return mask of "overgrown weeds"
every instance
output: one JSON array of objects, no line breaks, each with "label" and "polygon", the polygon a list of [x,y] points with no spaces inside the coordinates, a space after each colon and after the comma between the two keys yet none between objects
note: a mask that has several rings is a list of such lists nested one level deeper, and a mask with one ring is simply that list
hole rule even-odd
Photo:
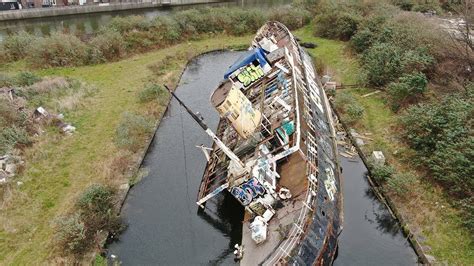
[{"label": "overgrown weeds", "polygon": [[338,110],[340,110],[342,114],[346,118],[346,122],[352,125],[354,124],[362,118],[364,114],[364,107],[358,103],[358,101],[351,94],[343,92],[341,92],[337,95],[336,99],[335,104]]},{"label": "overgrown weeds", "polygon": [[62,253],[68,255],[80,256],[97,245],[97,236],[99,232],[104,231],[111,232],[111,234],[116,234],[121,231],[124,227],[119,216],[116,215],[116,210],[114,210],[115,198],[116,193],[114,189],[103,185],[96,184],[89,187],[80,197],[77,201],[75,210],[72,214],[58,218],[55,225],[56,229],[56,238],[57,246]]},{"label": "overgrown weeds", "polygon": [[[11,152],[15,149],[23,150],[23,148],[32,144],[34,135],[40,133],[39,127],[38,123],[34,121],[32,116],[33,110],[41,106],[52,112],[68,112],[82,105],[83,101],[94,92],[93,88],[81,82],[75,80],[58,77],[40,79],[39,77],[29,72],[21,72],[16,76],[9,78],[8,86],[0,92],[0,153],[1,155]],[[47,119],[46,124],[55,122]]]},{"label": "overgrown weeds", "polygon": [[123,113],[119,124],[116,130],[116,143],[118,147],[127,149],[133,152],[137,152],[140,148],[144,146],[146,140],[150,135],[153,131],[154,127],[152,120],[143,116],[128,112]]},{"label": "overgrown weeds", "polygon": [[88,55],[86,44],[74,35],[56,32],[47,37],[41,37],[36,39],[34,45],[28,49],[27,58],[30,63],[36,67],[69,66],[78,66],[86,64]]},{"label": "overgrown weeds", "polygon": [[217,33],[223,33],[236,36],[253,33],[268,19],[281,21],[291,29],[295,29],[309,23],[311,16],[309,12],[301,8],[279,7],[266,11],[255,9],[227,8],[203,8],[180,11],[167,16],[160,16],[151,20],[141,16],[116,17],[106,26],[100,30],[96,36],[82,40],[75,35],[57,32],[45,37],[39,37],[23,32],[8,36],[2,45],[2,57],[6,57],[6,60],[13,61],[24,59],[31,65],[41,68],[47,67],[76,66],[101,63],[116,60],[134,52],[147,51],[152,48],[160,48],[184,41],[193,40]]},{"label": "overgrown weeds", "polygon": [[144,103],[149,102],[154,100],[158,102],[158,104],[159,104],[164,106],[168,99],[168,95],[167,91],[160,86],[156,84],[151,84],[146,86],[143,90],[139,92],[138,96],[139,102]]}]

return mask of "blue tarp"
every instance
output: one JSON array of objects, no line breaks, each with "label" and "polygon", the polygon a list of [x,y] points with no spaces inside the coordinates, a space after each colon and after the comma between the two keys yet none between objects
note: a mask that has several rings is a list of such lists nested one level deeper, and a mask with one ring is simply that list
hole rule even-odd
[{"label": "blue tarp", "polygon": [[247,54],[243,56],[243,59],[240,59],[229,68],[226,72],[224,76],[224,79],[226,79],[234,72],[240,68],[249,64],[256,60],[261,64],[259,65],[263,68],[266,64],[268,64],[265,58],[265,53],[263,49],[261,48],[255,48]]}]

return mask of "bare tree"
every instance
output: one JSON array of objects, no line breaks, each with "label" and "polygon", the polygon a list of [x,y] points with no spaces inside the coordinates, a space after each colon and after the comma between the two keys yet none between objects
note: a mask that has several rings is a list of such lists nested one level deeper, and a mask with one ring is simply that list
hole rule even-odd
[{"label": "bare tree", "polygon": [[449,31],[451,39],[456,49],[460,56],[460,61],[463,65],[464,73],[460,73],[464,79],[462,83],[463,83],[464,88],[468,83],[473,81],[474,73],[474,45],[473,41],[474,13],[474,0],[462,0],[456,9],[459,19],[451,21],[454,22],[454,27]]}]

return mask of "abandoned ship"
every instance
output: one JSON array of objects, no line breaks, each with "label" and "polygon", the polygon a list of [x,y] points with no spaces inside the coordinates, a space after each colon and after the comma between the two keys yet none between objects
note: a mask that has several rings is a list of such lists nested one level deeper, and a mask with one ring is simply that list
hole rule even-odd
[{"label": "abandoned ship", "polygon": [[236,250],[242,265],[331,265],[337,251],[337,239],[342,230],[342,201],[340,169],[337,160],[337,150],[332,112],[323,87],[313,68],[312,60],[288,29],[280,22],[268,22],[259,29],[247,53],[228,69],[223,80],[211,96],[210,101],[221,117],[216,133],[212,132],[203,122],[203,118],[189,110],[182,101],[173,95],[214,141],[213,147],[201,147],[208,160],[198,193],[197,204],[204,208],[206,202],[225,190],[236,198],[245,208],[241,245]]}]

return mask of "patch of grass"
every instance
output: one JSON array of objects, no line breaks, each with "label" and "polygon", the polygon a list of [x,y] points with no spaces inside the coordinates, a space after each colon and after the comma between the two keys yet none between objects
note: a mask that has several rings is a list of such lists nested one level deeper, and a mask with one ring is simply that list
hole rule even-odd
[{"label": "patch of grass", "polygon": [[143,147],[146,140],[150,136],[154,129],[152,120],[146,117],[128,112],[123,113],[123,114],[119,124],[116,130],[116,144],[118,147],[127,149],[133,152],[137,152]]},{"label": "patch of grass", "polygon": [[98,255],[96,255],[96,256],[93,263],[94,266],[106,266],[107,264],[107,259],[105,257]]},{"label": "patch of grass", "polygon": [[[0,227],[0,255],[3,264],[30,264],[32,261],[45,264],[52,261],[58,255],[53,252],[51,240],[54,232],[51,222],[72,208],[76,198],[92,183],[113,182],[118,185],[129,182],[126,178],[111,181],[104,167],[120,150],[114,144],[115,133],[123,111],[133,112],[157,120],[165,110],[165,106],[154,103],[141,104],[136,98],[137,93],[149,83],[161,84],[166,83],[171,87],[177,84],[179,74],[187,61],[184,57],[174,58],[169,62],[172,67],[163,75],[156,75],[147,67],[162,61],[168,55],[182,54],[184,50],[189,57],[210,50],[241,46],[250,43],[252,36],[231,37],[224,35],[217,35],[210,39],[189,42],[139,55],[117,62],[90,66],[54,68],[33,72],[41,76],[64,76],[77,79],[92,85],[96,88],[96,93],[81,107],[69,113],[67,118],[77,129],[73,136],[64,138],[54,131],[46,131],[32,148],[26,150],[25,159],[28,163],[18,180],[25,183],[14,191],[10,201],[2,206],[0,218],[7,217],[12,228],[6,228],[6,223]],[[9,72],[24,71],[25,67],[21,64],[10,64]],[[43,208],[43,202],[53,202],[53,207]],[[135,165],[137,160],[137,156],[131,156]]]},{"label": "patch of grass", "polygon": [[154,100],[159,102],[159,104],[164,105],[168,100],[168,93],[160,86],[156,84],[150,84],[152,85],[147,85],[143,90],[139,92],[138,97],[139,101],[142,103],[146,103]]},{"label": "patch of grass", "polygon": [[[468,230],[462,226],[461,216],[457,210],[448,204],[441,189],[435,185],[420,178],[421,174],[415,173],[418,184],[414,186],[406,186],[410,197],[405,198],[397,195],[396,191],[386,193],[393,200],[407,222],[410,229],[413,233],[423,235],[426,239],[422,245],[431,247],[431,251],[426,252],[435,256],[437,262],[458,265],[470,265],[474,263],[473,240]],[[399,134],[397,125],[398,117],[390,108],[385,101],[386,97],[385,92],[367,97],[361,96],[374,90],[362,87],[358,88],[344,89],[344,94],[350,94],[364,109],[364,116],[353,127],[359,132],[370,132],[373,140],[361,148],[368,155],[374,150],[382,150],[390,164],[395,168],[396,172],[406,173],[411,171],[413,167],[411,157],[414,153],[399,140]],[[330,74],[338,83],[349,84],[357,84],[363,75],[357,61],[344,42],[324,39],[313,37],[313,26],[311,25],[298,30],[295,34],[305,42],[314,42],[318,44],[317,48],[307,50],[315,59],[315,63],[324,65],[321,74]],[[336,94],[336,98],[342,94],[339,90]],[[342,116],[343,120],[348,118]]]}]

